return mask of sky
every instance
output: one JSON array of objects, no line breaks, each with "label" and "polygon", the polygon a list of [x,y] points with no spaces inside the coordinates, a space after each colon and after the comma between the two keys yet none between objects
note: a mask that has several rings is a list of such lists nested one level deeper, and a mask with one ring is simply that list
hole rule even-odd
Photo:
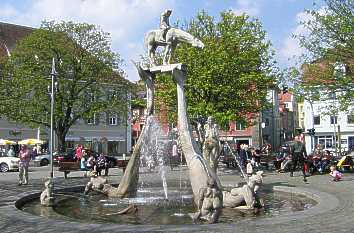
[{"label": "sky", "polygon": [[98,25],[106,32],[110,33],[112,41],[112,50],[119,53],[124,60],[123,69],[130,81],[138,81],[138,75],[130,60],[139,61],[141,55],[146,53],[143,43],[144,34],[148,31],[159,27],[159,19],[161,12],[168,8],[173,10],[170,20],[171,25],[178,20],[188,21],[196,15],[198,11],[204,10],[211,15],[217,17],[221,11],[231,10],[237,14],[246,13],[260,20],[276,53],[276,59],[280,68],[285,68],[296,63],[292,56],[300,55],[303,51],[299,46],[297,40],[292,38],[292,34],[303,33],[304,29],[298,22],[308,19],[308,15],[304,13],[304,9],[313,9],[313,0],[1,0],[0,11],[0,22],[36,27],[40,27],[42,20],[48,20],[82,22]]}]

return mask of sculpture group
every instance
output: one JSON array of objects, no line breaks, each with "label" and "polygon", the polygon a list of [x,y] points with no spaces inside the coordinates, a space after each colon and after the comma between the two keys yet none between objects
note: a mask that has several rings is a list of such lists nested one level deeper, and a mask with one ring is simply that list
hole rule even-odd
[{"label": "sculpture group", "polygon": [[[142,140],[148,140],[146,137],[151,129],[152,120],[154,116],[154,81],[156,73],[170,73],[176,82],[177,88],[178,115],[177,120],[179,140],[181,148],[186,160],[195,204],[198,208],[197,212],[190,215],[195,222],[201,221],[205,221],[209,223],[213,223],[217,222],[223,208],[235,208],[244,205],[243,208],[252,209],[256,207],[257,199],[257,191],[262,181],[262,173],[260,172],[249,178],[248,182],[241,187],[236,187],[229,191],[223,191],[221,183],[216,173],[218,159],[220,147],[218,129],[211,116],[204,128],[205,132],[203,151],[202,154],[192,135],[192,131],[187,114],[186,97],[184,91],[184,87],[187,76],[185,64],[170,64],[171,55],[174,49],[179,43],[184,42],[203,49],[204,44],[198,39],[188,33],[178,29],[170,27],[168,18],[171,14],[172,10],[166,10],[161,16],[160,29],[148,32],[145,38],[145,42],[148,49],[148,53],[150,60],[150,67],[146,68],[137,63],[134,63],[140,77],[145,83],[147,94],[147,102],[146,121],[141,134],[135,146],[130,160],[118,188],[116,188],[106,182],[108,181],[100,177],[92,177],[86,186],[85,191],[86,194],[93,190],[101,192],[109,196],[116,197],[134,197],[136,193],[139,176],[140,154],[140,149],[142,144]],[[155,58],[155,53],[157,46],[165,46],[163,65],[157,66]]]},{"label": "sculpture group", "polygon": [[162,46],[166,48],[164,49],[163,62],[164,65],[170,64],[172,54],[177,45],[182,42],[190,44],[194,47],[203,48],[204,44],[197,38],[186,32],[180,29],[176,28],[171,28],[169,22],[169,17],[173,10],[168,9],[162,13],[160,21],[160,29],[156,30],[152,30],[147,33],[144,40],[146,48],[147,48],[151,66],[157,65],[155,53],[158,46]]}]

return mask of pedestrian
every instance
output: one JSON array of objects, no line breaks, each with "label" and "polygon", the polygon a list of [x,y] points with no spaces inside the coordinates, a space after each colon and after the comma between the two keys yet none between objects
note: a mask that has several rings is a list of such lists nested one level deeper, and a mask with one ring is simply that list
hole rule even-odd
[{"label": "pedestrian", "polygon": [[31,153],[31,159],[34,160],[36,159],[34,158],[38,155],[37,148],[36,147],[33,147]]},{"label": "pedestrian", "polygon": [[250,177],[252,176],[253,172],[253,168],[250,158],[247,163],[246,170],[247,176]]},{"label": "pedestrian", "polygon": [[26,145],[22,145],[19,154],[20,161],[19,162],[19,185],[23,185],[21,184],[27,185],[28,183],[28,170],[30,158],[30,152],[27,147]]},{"label": "pedestrian", "polygon": [[333,181],[338,182],[336,181],[340,181],[342,177],[342,173],[340,173],[337,169],[336,171],[336,166],[332,165],[330,167],[330,176],[333,177]]},{"label": "pedestrian", "polygon": [[80,161],[83,156],[83,146],[79,144],[78,144],[75,150],[75,157],[77,161]]},{"label": "pedestrian", "polygon": [[101,153],[97,159],[97,170],[98,176],[102,176],[101,175],[102,170],[105,170],[105,176],[109,175],[108,174],[108,168],[109,170],[108,162],[105,156]]},{"label": "pedestrian", "polygon": [[303,144],[299,136],[296,136],[295,139],[294,143],[291,146],[291,150],[293,166],[291,172],[290,171],[290,176],[293,177],[293,173],[295,170],[298,164],[299,162],[302,168],[303,178],[304,182],[307,182],[306,175],[305,160],[306,162],[307,156],[306,149],[304,143]]},{"label": "pedestrian", "polygon": [[247,145],[245,144],[241,144],[240,147],[239,158],[240,156],[240,162],[239,160],[241,168],[245,168],[246,166],[247,157],[247,153],[246,149],[248,149]]}]

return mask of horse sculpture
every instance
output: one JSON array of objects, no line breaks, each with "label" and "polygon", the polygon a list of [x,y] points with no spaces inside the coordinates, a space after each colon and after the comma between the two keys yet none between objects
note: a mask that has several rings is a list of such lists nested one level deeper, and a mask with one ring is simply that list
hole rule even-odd
[{"label": "horse sculpture", "polygon": [[162,32],[161,30],[152,30],[148,32],[145,36],[145,45],[148,50],[148,54],[150,61],[150,65],[157,65],[155,58],[155,52],[158,46],[165,46],[163,60],[164,65],[170,64],[171,55],[178,44],[182,42],[190,44],[194,47],[203,48],[204,44],[197,38],[186,32],[180,29],[174,28],[170,28],[166,34],[166,41],[160,41],[159,39]]}]

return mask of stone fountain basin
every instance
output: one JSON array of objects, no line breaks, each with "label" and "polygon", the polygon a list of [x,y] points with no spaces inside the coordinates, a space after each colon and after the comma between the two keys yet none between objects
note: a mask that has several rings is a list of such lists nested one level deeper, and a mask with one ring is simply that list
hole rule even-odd
[{"label": "stone fountain basin", "polygon": [[[16,203],[17,208],[31,214],[55,220],[75,221],[84,224],[118,224],[122,225],[126,224],[139,226],[143,225],[158,226],[163,225],[170,226],[193,224],[188,214],[193,212],[197,209],[193,206],[192,193],[180,193],[176,190],[171,196],[169,201],[164,200],[161,194],[161,190],[157,190],[157,196],[154,189],[144,191],[148,193],[148,196],[128,199],[112,199],[99,195],[90,195],[86,197],[82,195],[83,187],[74,187],[61,190],[56,190],[58,197],[58,207],[53,208],[42,207],[39,202],[39,197],[40,193],[34,193],[19,199]],[[258,213],[241,211],[230,209],[224,209],[218,225],[244,222],[277,221],[281,218],[287,217],[293,219],[297,217],[302,216],[307,212],[312,212],[321,205],[320,196],[314,193],[294,188],[283,186],[277,186],[269,188],[265,187],[267,191],[266,204],[265,208]],[[129,204],[134,204],[138,206],[138,213],[134,215],[116,215],[115,213],[127,206]],[[273,200],[275,206],[269,202]],[[183,197],[182,203],[180,196]]]}]

